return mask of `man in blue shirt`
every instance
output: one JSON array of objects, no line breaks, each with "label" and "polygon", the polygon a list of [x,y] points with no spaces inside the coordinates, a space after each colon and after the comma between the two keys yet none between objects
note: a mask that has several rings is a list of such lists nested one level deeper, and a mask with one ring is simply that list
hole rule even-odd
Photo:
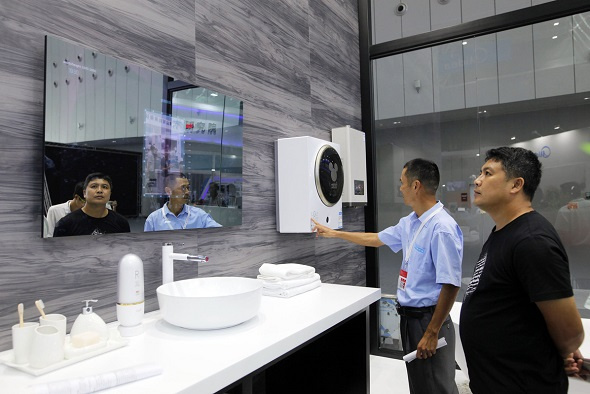
[{"label": "man in blue shirt", "polygon": [[170,173],[165,180],[165,190],[169,197],[169,201],[161,208],[151,213],[146,220],[144,227],[144,231],[155,231],[185,229],[217,227],[223,227],[202,209],[192,206],[187,205],[189,198],[190,187],[189,182],[184,174]]},{"label": "man in blue shirt", "polygon": [[[406,364],[411,394],[458,393],[455,381],[455,336],[454,327],[449,314],[461,285],[461,268],[463,249],[463,236],[459,227],[452,217],[443,209],[443,205],[435,199],[440,179],[439,170],[435,163],[422,159],[414,159],[405,164],[400,179],[404,203],[412,208],[413,212],[400,220],[398,224],[377,233],[363,233],[336,231],[315,222],[314,230],[319,236],[343,239],[357,244],[370,247],[389,246],[394,252],[403,251],[403,260],[398,279],[397,293],[402,343],[405,355],[415,350],[418,359]],[[437,342],[444,336],[448,345],[437,350]]]}]

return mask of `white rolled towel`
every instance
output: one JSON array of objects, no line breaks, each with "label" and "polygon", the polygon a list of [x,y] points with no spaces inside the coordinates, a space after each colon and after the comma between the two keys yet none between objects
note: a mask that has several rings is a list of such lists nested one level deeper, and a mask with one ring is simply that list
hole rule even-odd
[{"label": "white rolled towel", "polygon": [[35,394],[57,394],[72,393],[83,394],[92,393],[147,378],[162,374],[163,369],[160,365],[154,364],[144,364],[133,367],[129,367],[111,371],[95,375],[80,377],[57,381],[37,384],[29,386],[31,391]]},{"label": "white rolled towel", "polygon": [[270,277],[270,280],[266,279],[267,277],[259,274],[257,278],[262,280],[264,288],[271,289],[288,289],[308,284],[320,279],[320,274],[314,273],[307,277],[298,279],[294,279],[286,280],[274,277]]},{"label": "white rolled towel", "polygon": [[293,263],[277,264],[263,263],[259,270],[260,274],[266,277],[274,277],[282,279],[293,279],[305,277],[308,277],[314,273],[315,273],[315,268],[310,266],[299,264]]},{"label": "white rolled towel", "polygon": [[321,286],[321,280],[318,279],[308,284],[288,289],[270,289],[263,287],[262,290],[262,294],[265,296],[271,296],[283,298],[289,298],[312,290]]}]

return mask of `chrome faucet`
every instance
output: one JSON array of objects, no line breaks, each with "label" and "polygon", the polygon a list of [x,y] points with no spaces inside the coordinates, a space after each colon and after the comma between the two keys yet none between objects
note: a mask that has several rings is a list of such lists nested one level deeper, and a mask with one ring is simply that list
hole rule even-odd
[{"label": "chrome faucet", "polygon": [[173,244],[168,242],[162,243],[162,268],[163,284],[165,284],[174,281],[173,260],[191,261],[201,263],[207,262],[210,259],[206,256],[198,255],[193,255],[178,253],[173,253]]}]

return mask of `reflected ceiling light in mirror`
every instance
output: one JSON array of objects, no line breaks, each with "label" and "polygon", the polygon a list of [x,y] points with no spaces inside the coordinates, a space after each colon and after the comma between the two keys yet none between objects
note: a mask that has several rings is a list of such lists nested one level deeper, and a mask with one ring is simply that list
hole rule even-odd
[{"label": "reflected ceiling light in mirror", "polygon": [[218,93],[212,92],[210,95],[214,97],[217,97],[218,95]]}]

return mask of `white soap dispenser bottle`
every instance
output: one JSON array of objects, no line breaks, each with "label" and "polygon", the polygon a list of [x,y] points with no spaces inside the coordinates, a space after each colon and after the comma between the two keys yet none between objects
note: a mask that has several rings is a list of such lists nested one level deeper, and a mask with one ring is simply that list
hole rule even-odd
[{"label": "white soap dispenser bottle", "polygon": [[91,302],[96,302],[99,300],[85,300],[86,306],[82,309],[82,313],[77,317],[70,332],[70,337],[72,338],[80,334],[94,332],[98,334],[101,339],[108,340],[109,336],[108,330],[106,324],[102,318],[95,313],[94,314],[92,307],[88,304]]},{"label": "white soap dispenser bottle", "polygon": [[143,332],[142,320],[144,315],[145,302],[144,304],[144,283],[143,262],[136,254],[127,254],[119,261],[118,272],[118,302],[116,306],[117,314],[117,318],[120,324],[118,328],[122,336],[126,337],[138,335]]}]

